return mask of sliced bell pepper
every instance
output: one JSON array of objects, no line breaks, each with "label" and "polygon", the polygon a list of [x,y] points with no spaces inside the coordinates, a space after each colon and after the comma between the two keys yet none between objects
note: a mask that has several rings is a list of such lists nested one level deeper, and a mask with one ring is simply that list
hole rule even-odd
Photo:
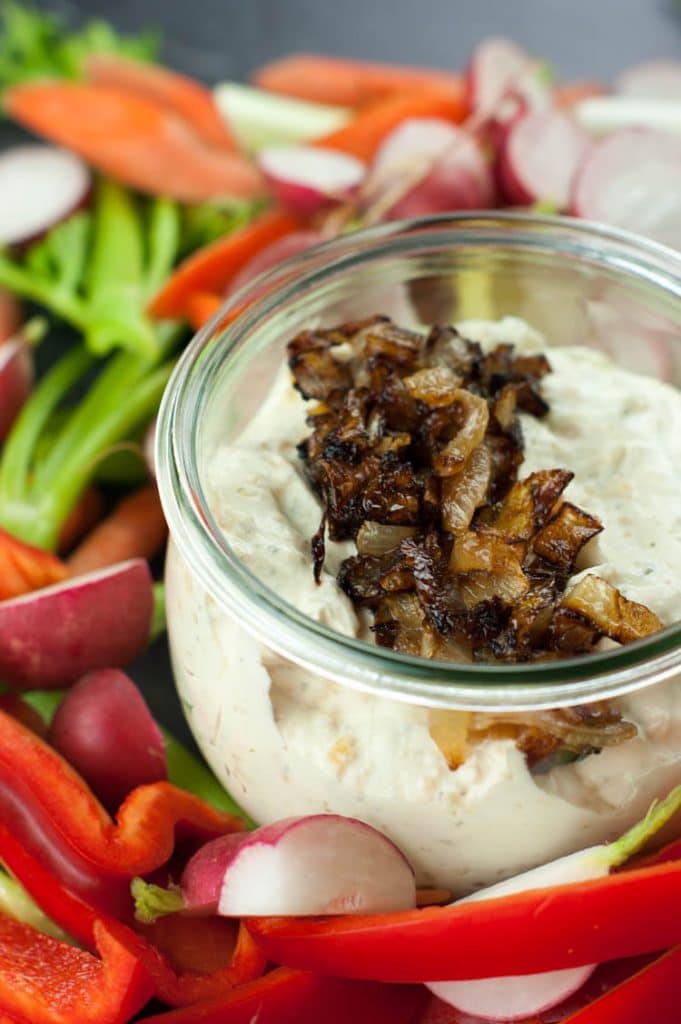
[{"label": "sliced bell pepper", "polygon": [[139,1024],[253,1024],[322,1024],[415,1024],[427,1000],[425,988],[414,986],[391,986],[368,982],[351,982],[280,968],[220,999],[144,1018]]},{"label": "sliced bell pepper", "polygon": [[[31,820],[49,821],[67,845],[95,871],[129,878],[150,873],[168,861],[178,837],[203,841],[229,831],[243,830],[244,824],[240,818],[215,810],[194,796],[166,782],[145,785],[133,790],[121,806],[114,822],[78,775],[58,753],[12,717],[0,711],[0,806],[8,809],[0,812],[0,820],[34,834]],[[13,793],[19,786],[22,791],[20,802]]]},{"label": "sliced bell pepper", "polygon": [[2,1012],[33,1024],[124,1024],[143,1007],[153,993],[151,981],[139,961],[102,924],[95,927],[95,938],[99,957],[39,932],[27,925],[0,914],[0,1008]]},{"label": "sliced bell pepper", "polygon": [[52,921],[88,948],[97,950],[102,927],[144,967],[156,995],[170,1005],[181,1005],[220,996],[262,974],[266,963],[265,958],[245,928],[240,927],[236,945],[228,962],[216,970],[201,973],[188,963],[186,949],[191,942],[194,947],[192,956],[212,967],[216,953],[206,951],[206,943],[215,941],[215,937],[206,931],[204,923],[186,917],[177,919],[176,930],[172,942],[165,941],[163,951],[155,946],[149,938],[137,933],[125,924],[101,914],[83,899],[56,883],[54,877],[35,856],[25,849],[14,833],[0,824],[0,860],[17,879]]},{"label": "sliced bell pepper", "polygon": [[658,958],[590,1004],[564,1019],[563,1024],[636,1024],[677,1024],[681,1016],[681,948],[677,948]]},{"label": "sliced bell pepper", "polygon": [[662,950],[681,942],[681,861],[677,860],[621,872],[594,880],[519,893],[505,897],[390,914],[323,919],[285,918],[251,918],[246,923],[268,958],[289,966],[347,977],[376,979],[394,982],[470,979],[557,970]]}]

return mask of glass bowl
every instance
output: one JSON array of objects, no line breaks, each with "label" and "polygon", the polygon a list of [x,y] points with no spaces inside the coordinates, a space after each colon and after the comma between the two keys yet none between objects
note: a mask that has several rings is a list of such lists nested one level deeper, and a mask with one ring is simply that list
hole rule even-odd
[{"label": "glass bowl", "polygon": [[[409,328],[472,319],[524,318],[547,337],[547,347],[579,344],[604,350],[621,366],[678,385],[681,378],[681,256],[645,240],[579,221],[517,214],[481,213],[422,219],[354,234],[301,255],[242,289],[196,337],[178,364],[163,401],[157,436],[158,481],[171,535],[167,569],[168,628],[175,678],[190,728],[216,774],[257,821],[322,810],[350,814],[382,827],[411,855],[421,880],[464,891],[587,844],[614,837],[645,811],[650,801],[681,779],[681,629],[677,623],[642,641],[582,657],[532,664],[500,665],[435,662],[379,648],[308,617],[283,598],[275,577],[257,578],[239,558],[218,525],[209,472],[217,451],[238,437],[270,391],[288,341],[298,330],[383,312]],[[577,762],[532,773],[512,741],[502,736],[480,743],[459,768],[451,769],[431,734],[434,717],[456,713],[536,712],[598,701],[614,698],[638,727],[637,738]],[[604,430],[622,430],[621,424],[605,423]]]}]

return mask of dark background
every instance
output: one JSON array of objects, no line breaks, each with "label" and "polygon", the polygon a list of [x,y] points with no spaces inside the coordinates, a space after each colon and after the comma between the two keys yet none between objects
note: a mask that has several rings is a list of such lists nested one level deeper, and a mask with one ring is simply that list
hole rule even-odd
[{"label": "dark background", "polygon": [[[561,78],[584,77],[609,81],[623,68],[653,57],[681,58],[681,0],[74,0],[70,3],[38,1],[40,7],[63,12],[75,20],[96,15],[105,17],[122,30],[134,33],[148,26],[161,28],[165,63],[212,83],[224,78],[243,79],[261,63],[294,51],[311,51],[447,68],[461,68],[476,43],[489,34],[507,35],[551,63]],[[157,716],[186,741],[189,737],[174,693],[166,646],[159,642],[132,670]]]}]

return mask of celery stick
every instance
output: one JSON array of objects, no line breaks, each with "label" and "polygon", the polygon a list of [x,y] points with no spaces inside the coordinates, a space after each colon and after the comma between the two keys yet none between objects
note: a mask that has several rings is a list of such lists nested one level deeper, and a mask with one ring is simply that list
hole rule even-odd
[{"label": "celery stick", "polygon": [[352,111],[345,107],[320,104],[282,96],[237,83],[227,82],[215,86],[214,97],[217,106],[242,147],[250,151],[256,151],[268,145],[307,142],[331,133],[346,124],[352,115]]},{"label": "celery stick", "polygon": [[147,234],[148,243],[147,250],[147,263],[145,287],[147,295],[153,296],[165,282],[171,272],[179,251],[181,224],[179,208],[171,199],[159,198],[152,202],[148,223]]}]

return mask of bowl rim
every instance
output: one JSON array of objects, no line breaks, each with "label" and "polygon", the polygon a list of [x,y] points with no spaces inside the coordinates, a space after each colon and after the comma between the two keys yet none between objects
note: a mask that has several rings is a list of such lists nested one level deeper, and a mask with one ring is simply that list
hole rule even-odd
[{"label": "bowl rim", "polygon": [[565,237],[564,248],[661,288],[681,303],[681,254],[631,233],[574,218],[500,211],[473,211],[389,223],[341,237],[305,251],[253,280],[228,299],[211,320],[196,334],[182,355],[167,386],[159,412],[156,439],[157,482],[172,541],[206,592],[250,633],[280,655],[317,674],[359,690],[423,705],[476,710],[536,710],[606,699],[671,678],[681,669],[681,622],[623,648],[550,662],[466,665],[431,660],[388,650],[336,631],[306,616],[271,590],[236,556],[211,514],[198,473],[196,447],[200,417],[195,414],[205,398],[214,372],[249,343],[264,318],[333,274],[338,275],[360,263],[417,243],[422,247],[446,241],[470,242],[472,232],[498,232],[503,240],[530,241],[559,253],[555,235]]}]

